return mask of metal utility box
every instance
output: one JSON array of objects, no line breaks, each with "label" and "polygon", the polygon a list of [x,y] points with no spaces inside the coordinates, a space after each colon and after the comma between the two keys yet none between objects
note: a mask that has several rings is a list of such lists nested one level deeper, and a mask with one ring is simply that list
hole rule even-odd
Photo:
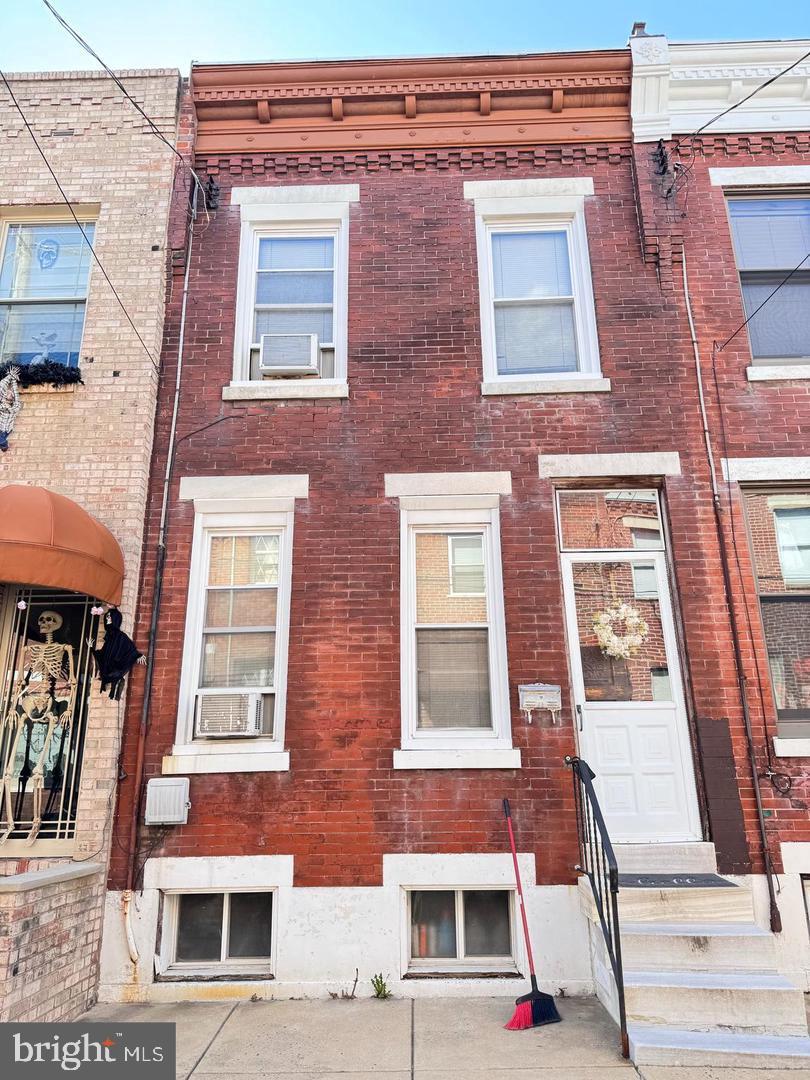
[{"label": "metal utility box", "polygon": [[187,823],[190,805],[189,796],[189,779],[185,777],[162,777],[150,779],[147,784],[145,814],[145,825],[170,825]]}]

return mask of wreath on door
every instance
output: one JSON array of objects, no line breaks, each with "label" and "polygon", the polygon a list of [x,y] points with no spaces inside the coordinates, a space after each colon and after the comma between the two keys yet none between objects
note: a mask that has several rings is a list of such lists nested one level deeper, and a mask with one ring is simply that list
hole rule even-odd
[{"label": "wreath on door", "polygon": [[636,608],[625,602],[615,602],[604,610],[593,614],[593,627],[599,647],[605,656],[621,659],[628,659],[635,655],[649,633],[649,627]]}]

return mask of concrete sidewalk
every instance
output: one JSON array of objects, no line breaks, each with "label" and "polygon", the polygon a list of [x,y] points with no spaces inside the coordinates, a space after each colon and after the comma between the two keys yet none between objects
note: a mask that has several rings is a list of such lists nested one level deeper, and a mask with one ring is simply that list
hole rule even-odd
[{"label": "concrete sidewalk", "polygon": [[[619,1054],[617,1029],[595,999],[579,998],[557,1001],[564,1023],[520,1032],[508,1032],[502,1027],[513,1011],[511,1001],[501,999],[455,999],[245,1002],[220,1004],[188,1003],[153,1005],[99,1005],[85,1015],[87,1020],[170,1021],[177,1025],[177,1080],[223,1078],[230,1080],[562,1080],[637,1080],[639,1074]],[[753,1075],[747,1070],[649,1068],[643,1072],[645,1080],[732,1080]],[[756,1080],[795,1080],[797,1073],[757,1071]]]}]

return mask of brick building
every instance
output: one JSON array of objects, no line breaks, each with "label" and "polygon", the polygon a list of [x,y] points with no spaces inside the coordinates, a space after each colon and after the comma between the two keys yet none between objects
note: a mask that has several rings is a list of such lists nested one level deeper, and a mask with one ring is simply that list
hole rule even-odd
[{"label": "brick building", "polygon": [[[806,1050],[801,996],[810,968],[801,874],[808,871],[806,641],[774,604],[798,613],[807,553],[807,461],[801,454],[810,343],[792,300],[793,334],[731,335],[751,308],[795,252],[775,250],[783,212],[807,229],[809,68],[797,68],[773,98],[689,139],[728,99],[788,65],[806,42],[686,47],[638,33],[627,50],[518,57],[195,66],[192,75],[196,167],[220,185],[219,205],[183,249],[184,195],[177,197],[176,282],[188,267],[187,305],[176,288],[167,307],[164,396],[159,406],[139,623],[144,634],[153,615],[160,520],[168,520],[147,735],[140,736],[141,686],[131,694],[105,932],[102,995],[127,1000],[322,994],[381,971],[398,994],[514,994],[525,965],[500,800],[511,798],[542,986],[613,998],[599,933],[580,903],[575,805],[566,754],[589,760],[625,881],[627,997],[636,1057],[701,1028],[704,1053],[730,1028],[750,1056],[763,1030],[780,1037],[779,1053]],[[538,682],[561,688],[561,709],[525,715],[518,687]],[[190,800],[187,822],[173,826],[153,784],[143,825],[141,777]],[[674,1034],[655,1034],[664,986]],[[769,263],[747,265],[746,247],[769,247]],[[767,885],[779,874],[782,893],[771,905]],[[741,654],[747,725],[734,648]],[[181,359],[176,426],[171,409]],[[690,942],[707,940],[700,963]]]},{"label": "brick building", "polygon": [[[79,225],[71,215],[6,89],[0,92],[0,123],[4,147],[0,172],[0,377],[12,366],[20,367],[19,410],[0,462],[0,773],[0,1020],[58,1020],[74,1018],[95,998],[108,856],[124,703],[102,695],[90,661],[88,637],[100,641],[99,601],[118,605],[131,632],[139,577],[165,300],[166,236],[175,160],[107,76],[87,71],[9,75],[11,90],[71,203]],[[125,85],[170,141],[176,139],[180,80],[176,70],[122,72]],[[93,259],[82,229],[92,244],[144,341],[140,344]]]}]

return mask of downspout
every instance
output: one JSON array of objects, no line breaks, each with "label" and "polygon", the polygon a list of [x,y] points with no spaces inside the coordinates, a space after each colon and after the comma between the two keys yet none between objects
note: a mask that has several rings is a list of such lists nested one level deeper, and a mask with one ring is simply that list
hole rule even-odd
[{"label": "downspout", "polygon": [[782,921],[777,902],[773,871],[765,823],[756,755],[736,612],[733,597],[728,555],[722,517],[722,510],[705,400],[699,349],[693,316],[688,283],[686,254],[684,250],[682,265],[685,304],[693,352],[703,435],[710,472],[714,518],[718,536],[725,598],[729,613],[737,682],[741,701],[746,741],[754,792],[758,826],[762,845],[769,900],[770,926],[772,933],[782,932]]},{"label": "downspout", "polygon": [[139,960],[131,922],[131,903],[135,880],[137,852],[136,842],[141,808],[146,739],[148,730],[158,625],[165,565],[168,503],[175,453],[175,441],[183,365],[185,332],[194,224],[197,211],[198,185],[193,183],[187,239],[179,332],[177,363],[173,405],[163,486],[157,550],[154,590],[147,651],[147,661],[144,694],[141,712],[134,777],[133,801],[129,832],[127,878],[122,900],[126,935],[130,957],[134,964]]}]

